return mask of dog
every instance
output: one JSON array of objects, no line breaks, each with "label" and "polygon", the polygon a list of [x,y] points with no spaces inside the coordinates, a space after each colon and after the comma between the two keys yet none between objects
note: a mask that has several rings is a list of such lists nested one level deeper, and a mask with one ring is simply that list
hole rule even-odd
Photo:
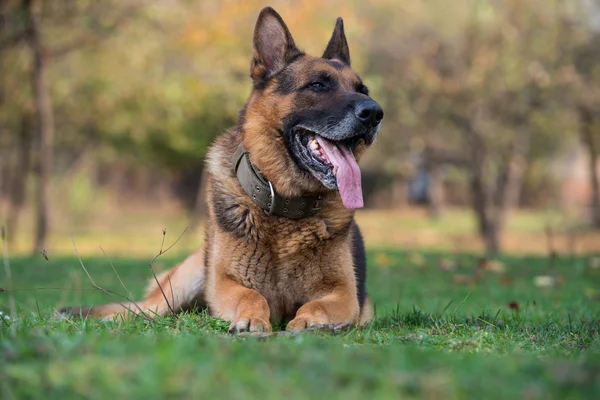
[{"label": "dog", "polygon": [[332,36],[321,58],[309,56],[297,48],[290,32],[280,15],[269,6],[261,11],[255,26],[250,74],[254,86],[235,126],[218,137],[207,154],[207,219],[204,245],[180,264],[152,279],[143,301],[63,309],[64,314],[112,318],[133,313],[163,315],[197,306],[208,307],[210,314],[230,322],[230,333],[265,331],[270,332],[273,324],[287,323],[286,330],[303,330],[315,325],[346,323],[363,324],[372,319],[372,308],[366,292],[366,260],[363,239],[354,218],[355,209],[363,207],[360,170],[357,162],[377,137],[384,111],[370,96],[358,74],[351,69],[350,55],[342,19],[338,18]]}]

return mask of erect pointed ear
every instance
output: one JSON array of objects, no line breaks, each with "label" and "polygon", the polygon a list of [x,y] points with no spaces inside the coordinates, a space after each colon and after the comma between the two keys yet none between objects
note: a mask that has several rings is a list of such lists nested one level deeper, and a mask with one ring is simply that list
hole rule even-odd
[{"label": "erect pointed ear", "polygon": [[303,53],[296,47],[290,32],[280,15],[272,7],[265,7],[260,13],[255,28],[253,40],[253,57],[251,65],[251,77],[256,81],[265,80],[270,78],[284,68],[294,59]]},{"label": "erect pointed ear", "polygon": [[350,54],[348,44],[345,36],[344,29],[343,21],[341,17],[339,17],[336,22],[336,24],[332,36],[322,57],[326,59],[338,59],[349,66],[351,65],[350,58]]}]

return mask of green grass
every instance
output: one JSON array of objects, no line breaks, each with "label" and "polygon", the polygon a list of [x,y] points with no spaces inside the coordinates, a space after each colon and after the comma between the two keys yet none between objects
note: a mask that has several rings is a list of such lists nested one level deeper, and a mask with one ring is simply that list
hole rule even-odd
[{"label": "green grass", "polygon": [[[164,318],[149,323],[140,319],[129,321],[60,320],[51,313],[57,305],[102,303],[109,300],[104,293],[91,289],[76,257],[18,258],[10,259],[15,289],[28,289],[0,293],[0,310],[9,313],[8,295],[13,293],[18,309],[18,319],[0,321],[0,399],[43,398],[217,398],[328,398],[361,399],[373,398],[482,399],[506,398],[547,399],[600,398],[600,342],[598,334],[600,318],[600,268],[594,268],[596,259],[558,259],[553,263],[543,258],[503,258],[482,274],[481,280],[471,282],[479,260],[475,256],[389,251],[369,254],[369,292],[377,307],[377,319],[369,326],[335,335],[312,333],[263,339],[226,335],[228,324],[203,313]],[[111,259],[124,283],[139,297],[149,276],[147,259]],[[84,258],[84,263],[99,286],[124,292],[106,258]],[[549,287],[536,286],[535,276],[548,276],[556,283]],[[165,268],[180,257],[164,258],[155,269]],[[5,279],[0,279],[0,287],[6,288]],[[62,290],[31,290],[54,287]]]}]

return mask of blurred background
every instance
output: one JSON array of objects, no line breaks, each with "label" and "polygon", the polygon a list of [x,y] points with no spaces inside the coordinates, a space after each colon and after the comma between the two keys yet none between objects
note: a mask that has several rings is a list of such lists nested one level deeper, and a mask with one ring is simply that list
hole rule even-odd
[{"label": "blurred background", "polygon": [[487,252],[544,253],[552,252],[587,253],[600,252],[600,0],[436,0],[306,1],[100,0],[0,0],[0,219],[11,253],[73,254],[72,236],[80,253],[99,253],[100,245],[111,254],[150,254],[159,250],[164,228],[172,242],[189,226],[179,245],[180,250],[197,247],[202,240],[204,155],[215,136],[232,125],[251,88],[249,72],[253,26],[261,7],[271,5],[282,15],[302,50],[320,56],[330,36],[337,16],[343,16],[355,70],[359,72],[387,114],[378,141],[362,163],[366,208],[357,215],[369,246]]}]

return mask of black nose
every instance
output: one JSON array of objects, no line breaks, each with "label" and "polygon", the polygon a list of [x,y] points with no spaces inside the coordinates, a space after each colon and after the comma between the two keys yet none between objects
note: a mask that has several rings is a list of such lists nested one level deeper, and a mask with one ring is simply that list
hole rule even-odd
[{"label": "black nose", "polygon": [[379,124],[383,118],[384,113],[382,109],[379,104],[372,100],[366,100],[358,103],[355,108],[355,113],[358,119],[364,123],[373,126],[375,126]]}]

